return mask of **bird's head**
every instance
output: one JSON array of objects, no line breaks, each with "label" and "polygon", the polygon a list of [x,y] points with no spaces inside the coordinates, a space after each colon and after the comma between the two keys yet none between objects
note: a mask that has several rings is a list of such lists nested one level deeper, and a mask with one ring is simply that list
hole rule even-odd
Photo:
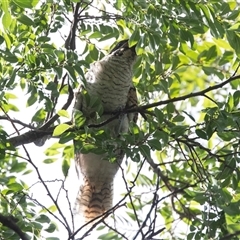
[{"label": "bird's head", "polygon": [[134,61],[136,58],[136,53],[135,49],[136,45],[132,46],[133,47],[129,47],[128,40],[124,40],[120,41],[111,51],[110,54],[117,57],[130,58]]}]

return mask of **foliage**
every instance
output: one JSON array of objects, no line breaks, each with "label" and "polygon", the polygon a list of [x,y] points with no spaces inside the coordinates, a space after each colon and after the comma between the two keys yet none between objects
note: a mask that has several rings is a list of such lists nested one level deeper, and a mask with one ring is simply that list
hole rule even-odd
[{"label": "foliage", "polygon": [[[68,239],[74,239],[83,226],[75,230],[71,219],[67,219],[63,213],[58,197],[54,197],[36,162],[29,154],[30,148],[28,144],[53,134],[54,138],[52,145],[46,149],[42,148],[47,157],[43,162],[47,167],[55,162],[61,153],[62,169],[61,190],[67,195],[70,213],[72,208],[64,185],[73,159],[72,140],[76,137],[82,139],[84,151],[99,153],[105,151],[111,152],[116,144],[126,152],[128,170],[121,175],[127,190],[113,209],[108,213],[115,221],[113,226],[101,219],[81,236],[83,240],[96,226],[99,239],[143,239],[162,238],[181,239],[237,239],[240,234],[240,217],[239,125],[240,76],[238,71],[240,54],[240,10],[238,1],[173,0],[169,1],[159,0],[78,1],[74,0],[51,1],[25,0],[1,1],[0,58],[0,155],[1,159],[0,164],[0,239],[40,239],[46,232],[50,234],[49,239],[57,239],[57,229],[63,226]],[[131,132],[113,144],[102,144],[108,134],[85,125],[85,118],[78,112],[77,129],[71,125],[70,120],[73,92],[79,84],[85,81],[84,73],[91,63],[103,57],[115,42],[129,37],[129,45],[137,44],[138,59],[134,67],[134,76],[133,80],[139,94],[139,108],[126,111],[139,111],[139,124],[131,126]],[[31,188],[22,177],[35,172],[51,203],[50,207],[42,204],[43,200],[31,198]],[[28,113],[19,120],[14,117],[23,111]],[[26,116],[30,116],[30,124],[24,120]],[[91,106],[99,108],[93,100]],[[129,229],[121,228],[122,224]]]}]

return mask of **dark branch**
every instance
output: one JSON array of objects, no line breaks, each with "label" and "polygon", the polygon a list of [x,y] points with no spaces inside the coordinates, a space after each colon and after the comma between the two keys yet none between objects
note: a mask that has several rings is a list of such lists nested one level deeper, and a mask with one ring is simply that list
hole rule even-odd
[{"label": "dark branch", "polygon": [[217,84],[213,86],[211,86],[203,90],[198,92],[192,93],[182,96],[166,100],[162,101],[154,102],[156,103],[149,104],[135,108],[124,111],[128,113],[133,112],[144,112],[144,110],[162,105],[179,101],[185,100],[189,98],[201,96],[207,97],[206,96],[205,94],[211,91],[221,88],[231,82],[235,80],[240,79],[240,75],[233,75],[233,76],[219,84]]},{"label": "dark branch", "polygon": [[80,3],[77,3],[74,9],[74,16],[70,32],[69,33],[68,37],[65,42],[65,48],[68,49],[75,50],[76,48],[76,39],[75,39],[77,27],[78,21],[79,23],[78,17],[79,13]]},{"label": "dark branch", "polygon": [[35,141],[52,133],[54,129],[54,127],[52,127],[47,130],[49,131],[43,131],[39,130],[31,131],[25,133],[18,136],[13,137],[8,139],[8,140],[13,147],[16,147],[25,144],[31,143]]},{"label": "dark branch", "polygon": [[231,239],[236,236],[240,235],[240,231],[237,231],[231,234],[226,235],[223,237],[219,239],[221,240],[226,240]]},{"label": "dark branch", "polygon": [[[217,89],[221,88],[232,81],[239,79],[240,79],[240,75],[235,75],[237,76],[233,76],[219,84],[217,84],[201,91],[185,95],[180,97],[174,98],[167,100],[145,105],[143,106],[126,109],[121,112],[116,113],[111,117],[107,120],[99,124],[92,124],[88,126],[91,127],[95,127],[95,128],[103,126],[117,118],[120,114],[124,114],[134,112],[138,112],[142,113],[146,111],[147,109],[174,102],[185,100],[189,98],[200,96],[205,96],[206,93]],[[30,131],[16,137],[10,138],[9,141],[14,147],[16,147],[20,145],[30,143],[36,140],[52,133],[55,127],[51,127],[45,130],[43,125],[40,129],[34,131]],[[54,117],[47,122],[48,125],[50,120],[52,124],[59,117],[57,114]],[[69,99],[65,105],[68,105],[70,101],[71,102],[73,97],[73,93],[69,95]],[[44,131],[41,130],[44,129]],[[108,114],[110,113],[105,113]]]},{"label": "dark branch", "polygon": [[[71,26],[69,34],[65,42],[65,45],[66,49],[69,49],[73,51],[76,49],[76,38],[75,40],[76,35],[77,27],[79,20],[78,21],[78,16],[81,11],[79,12],[80,7],[80,3],[77,3],[74,9],[72,25]],[[53,113],[59,97],[51,97],[51,99],[53,103],[53,109],[48,114],[46,119],[46,123],[37,130],[42,131],[48,129],[59,117],[58,113],[53,116]],[[70,105],[73,99],[74,94],[71,86],[68,81],[68,89],[69,93],[67,102],[66,103],[61,109],[66,110]],[[44,135],[43,137],[38,138],[34,140],[35,144],[39,146],[43,145],[46,140],[48,136]],[[61,86],[59,92],[64,87],[64,83],[67,76],[67,74],[66,73],[62,79],[62,81]],[[58,85],[58,79],[56,75],[53,82],[57,85]]]},{"label": "dark branch", "polygon": [[114,14],[110,14],[112,15],[100,16],[92,16],[94,15],[81,16],[80,15],[79,20],[96,19],[107,20],[111,20],[109,19],[113,20],[124,19],[124,17],[120,15]]},{"label": "dark branch", "polygon": [[5,216],[0,213],[0,221],[2,224],[3,225],[8,228],[12,230],[17,234],[18,234],[21,239],[24,240],[29,240],[28,236],[20,229],[16,223],[17,221],[18,220],[14,218],[14,217],[10,215],[11,216]]},{"label": "dark branch", "polygon": [[[36,127],[34,127],[30,124],[27,124],[19,120],[15,119],[11,119],[11,122],[16,123],[26,128],[32,129],[36,129]],[[0,120],[8,120],[9,122],[9,118],[5,116],[0,116]]]}]

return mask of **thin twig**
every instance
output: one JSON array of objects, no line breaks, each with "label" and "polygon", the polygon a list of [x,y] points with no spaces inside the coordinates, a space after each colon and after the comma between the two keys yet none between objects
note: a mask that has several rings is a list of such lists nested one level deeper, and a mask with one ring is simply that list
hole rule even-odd
[{"label": "thin twig", "polygon": [[[27,128],[35,130],[37,128],[31,125],[32,124],[27,124],[19,120],[15,119],[11,119],[11,121],[20,125]],[[10,121],[10,119],[8,117],[4,116],[0,116],[0,120],[5,120]]]},{"label": "thin twig", "polygon": [[102,222],[110,229],[115,232],[123,238],[121,239],[127,239],[128,240],[128,238],[126,237],[116,229],[115,229],[108,224],[104,221]]}]

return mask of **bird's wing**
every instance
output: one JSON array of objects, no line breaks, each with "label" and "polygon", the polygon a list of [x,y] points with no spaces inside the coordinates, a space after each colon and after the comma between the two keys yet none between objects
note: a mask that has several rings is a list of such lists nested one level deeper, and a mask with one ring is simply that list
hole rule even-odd
[{"label": "bird's wing", "polygon": [[82,95],[83,87],[81,84],[78,88],[77,92],[75,94],[75,103],[73,108],[77,110],[81,111],[82,107],[82,97],[83,99]]},{"label": "bird's wing", "polygon": [[[126,105],[126,109],[134,108],[138,106],[138,101],[137,96],[136,89],[135,87],[131,87],[129,90],[128,95],[128,99]],[[129,112],[128,117],[130,121],[134,121],[136,123],[138,117],[138,113],[136,112],[132,112],[134,113],[130,113]]]},{"label": "bird's wing", "polygon": [[[74,125],[76,125],[76,116],[77,112],[82,110],[83,98],[82,92],[84,88],[81,84],[80,84],[78,88],[76,93],[75,94],[75,102],[73,107],[72,116],[72,120],[71,120]],[[72,141],[74,142],[75,160],[75,166],[78,177],[79,177],[79,168],[78,164],[79,158],[79,152],[76,148],[76,140]]]},{"label": "bird's wing", "polygon": [[72,120],[71,120],[74,125],[76,124],[75,119],[75,117],[73,117],[77,115],[74,115],[78,112],[76,111],[82,111],[83,97],[83,96],[82,92],[84,88],[81,84],[78,88],[76,93],[75,94],[75,102],[73,107],[72,116]]}]

